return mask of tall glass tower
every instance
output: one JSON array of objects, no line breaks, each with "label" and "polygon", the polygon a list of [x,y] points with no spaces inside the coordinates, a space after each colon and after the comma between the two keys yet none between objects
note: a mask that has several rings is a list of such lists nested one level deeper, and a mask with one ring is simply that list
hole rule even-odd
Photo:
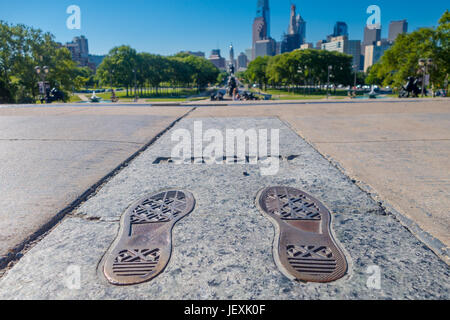
[{"label": "tall glass tower", "polygon": [[260,17],[264,18],[266,25],[266,30],[267,37],[270,37],[270,15],[269,0],[258,0],[257,3],[257,12],[256,16],[257,18]]},{"label": "tall glass tower", "polygon": [[336,23],[334,27],[333,37],[344,36],[348,36],[348,27],[346,23],[341,21],[336,22]]}]

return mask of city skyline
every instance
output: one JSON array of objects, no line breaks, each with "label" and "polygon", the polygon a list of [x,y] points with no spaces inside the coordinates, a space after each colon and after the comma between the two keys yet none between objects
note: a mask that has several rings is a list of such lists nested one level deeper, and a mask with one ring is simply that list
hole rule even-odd
[{"label": "city skyline", "polygon": [[[105,7],[105,1],[99,1],[94,4],[83,0],[77,1],[82,10],[82,30],[66,30],[65,23],[68,16],[65,11],[72,1],[61,1],[56,4],[52,1],[44,0],[38,4],[28,1],[29,5],[7,4],[0,14],[0,19],[13,24],[22,23],[55,34],[55,40],[63,43],[70,42],[72,38],[83,35],[89,39],[90,53],[99,55],[108,53],[111,48],[124,44],[130,45],[140,51],[169,55],[185,50],[205,52],[207,58],[214,48],[226,53],[230,43],[234,46],[236,56],[252,46],[252,23],[256,15],[257,1],[249,0],[242,3],[238,1],[230,0],[227,7],[222,2],[206,3],[196,0],[190,1],[190,6],[186,3],[178,0],[166,1],[164,5],[153,0],[146,3],[137,0],[135,4],[152,9],[147,11],[145,22],[139,19],[145,14],[136,6],[128,5],[126,11],[116,11],[124,5],[116,2]],[[340,4],[339,8],[326,6],[333,1],[325,1],[319,13],[314,6],[303,1],[290,1],[278,0],[269,2],[270,10],[270,36],[280,42],[289,20],[291,4],[296,4],[298,13],[307,21],[306,42],[315,43],[333,32],[334,24],[338,21],[347,22],[350,39],[364,40],[364,26],[368,16],[366,9],[373,1],[362,1],[357,4]],[[403,11],[397,9],[404,7],[384,1],[377,1],[382,11],[382,38],[387,38],[390,21],[408,20],[410,33],[420,27],[434,27],[446,8],[443,1],[432,0],[426,8],[419,8],[419,2],[415,1]],[[191,18],[188,23],[184,22],[183,32],[179,32],[183,22],[177,19],[183,12]],[[172,18],[165,22],[161,20],[160,14],[165,12]],[[145,32],[157,24],[156,32]],[[92,19],[97,14],[101,14],[103,18]],[[195,19],[199,14],[203,19]],[[194,8],[195,14],[189,14]],[[54,19],[48,18],[49,13]],[[121,18],[114,18],[119,14]],[[235,3],[240,5],[231,6]]]}]

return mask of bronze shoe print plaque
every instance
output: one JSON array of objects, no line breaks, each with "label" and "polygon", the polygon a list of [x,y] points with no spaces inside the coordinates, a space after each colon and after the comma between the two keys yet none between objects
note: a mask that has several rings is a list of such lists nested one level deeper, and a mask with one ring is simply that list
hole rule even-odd
[{"label": "bronze shoe print plaque", "polygon": [[145,197],[132,205],[122,216],[119,233],[104,259],[103,273],[109,282],[116,285],[131,285],[146,282],[158,276],[166,267],[170,259],[172,251],[172,230],[175,224],[194,210],[195,200],[191,193],[179,190],[169,190]]},{"label": "bronze shoe print plaque", "polygon": [[335,281],[343,277],[347,270],[347,262],[343,253],[334,240],[331,230],[331,213],[321,202],[309,195],[297,189],[289,187],[271,187],[260,191],[257,197],[257,204],[260,210],[270,218],[277,231],[275,237],[273,249],[274,259],[281,272],[290,278],[302,281],[323,283]]}]

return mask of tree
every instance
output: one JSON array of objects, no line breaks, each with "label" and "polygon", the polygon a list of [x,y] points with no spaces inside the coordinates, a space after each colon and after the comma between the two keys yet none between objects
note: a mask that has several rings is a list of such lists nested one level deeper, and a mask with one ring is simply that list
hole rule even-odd
[{"label": "tree", "polygon": [[2,87],[0,101],[19,102],[35,103],[38,93],[37,83],[40,79],[35,71],[35,66],[47,66],[49,69],[49,73],[46,79],[50,84],[51,87],[57,87],[67,95],[73,89],[75,82],[76,63],[72,61],[71,53],[65,48],[61,48],[54,40],[54,36],[49,33],[43,33],[40,29],[35,29],[22,25],[10,25],[0,21],[0,76],[2,80]]},{"label": "tree", "polygon": [[246,77],[253,83],[258,83],[261,89],[263,85],[267,87],[268,80],[269,78],[266,71],[271,57],[267,56],[263,57],[257,57],[255,60],[251,61],[246,72]]},{"label": "tree", "polygon": [[95,85],[96,83],[93,71],[88,67],[77,67],[75,71],[74,87],[77,91],[84,87],[91,87]]},{"label": "tree", "polygon": [[110,84],[126,87],[127,97],[129,94],[129,89],[134,87],[135,75],[133,71],[138,71],[138,56],[136,50],[128,46],[121,46],[113,48],[101,63],[97,71],[98,76],[102,83],[107,84],[112,83]]},{"label": "tree", "polygon": [[208,60],[204,58],[186,54],[181,54],[175,55],[175,59],[184,63],[188,65],[190,70],[190,78],[192,79],[192,83],[196,85],[199,90],[206,87],[210,83],[215,83],[220,72],[214,64]]},{"label": "tree", "polygon": [[290,90],[292,86],[306,85],[311,84],[325,84],[328,79],[328,66],[333,66],[330,77],[331,83],[347,85],[352,83],[353,73],[351,65],[352,59],[350,55],[334,52],[312,49],[306,50],[296,50],[292,52],[279,55],[272,57],[260,57],[251,62],[246,73],[246,78],[254,83],[257,82],[261,86],[269,83],[276,86],[282,85],[286,87]]},{"label": "tree", "polygon": [[[220,72],[216,80],[216,84],[219,85],[225,84],[226,81],[228,77],[228,73],[224,71],[225,72]],[[236,74],[237,77],[241,79],[245,78],[245,73],[243,72]]]},{"label": "tree", "polygon": [[435,38],[438,44],[436,51],[434,55],[436,68],[432,70],[435,82],[443,88],[445,80],[448,76],[450,72],[450,13],[447,9],[439,21],[439,25],[436,30]]},{"label": "tree", "polygon": [[449,47],[450,33],[450,14],[447,9],[439,21],[439,26],[436,28],[422,28],[409,34],[403,34],[399,36],[393,46],[386,51],[378,63],[373,66],[368,74],[367,82],[389,86],[400,87],[409,76],[417,76],[419,68],[418,64],[418,60],[422,58],[427,59],[432,59],[434,62],[434,67],[430,69],[431,81],[435,86],[442,86],[445,78],[449,72],[450,60],[450,51]]}]

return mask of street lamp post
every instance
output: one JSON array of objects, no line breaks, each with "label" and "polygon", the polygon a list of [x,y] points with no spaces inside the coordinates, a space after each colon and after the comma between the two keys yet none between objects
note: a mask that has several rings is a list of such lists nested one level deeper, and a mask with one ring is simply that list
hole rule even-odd
[{"label": "street lamp post", "polygon": [[427,59],[425,59],[421,58],[420,60],[419,58],[419,63],[420,69],[422,73],[422,88],[421,97],[423,98],[425,94],[425,89],[426,83],[425,85],[426,77],[428,72],[429,66],[430,68],[433,64],[433,60],[431,58]]},{"label": "street lamp post", "polygon": [[[43,97],[40,99],[42,104],[42,102],[47,96],[46,78],[49,72],[49,68],[46,66],[40,67],[42,66],[36,66],[35,69],[35,71],[40,78],[41,80],[40,90],[40,94],[43,94]],[[42,87],[42,91],[41,89]]]},{"label": "street lamp post", "polygon": [[357,82],[357,65],[353,65],[354,73],[354,90],[356,90]]},{"label": "street lamp post", "polygon": [[330,72],[331,72],[333,67],[332,66],[328,66],[327,82],[327,99],[329,99],[329,94],[330,78]]}]

